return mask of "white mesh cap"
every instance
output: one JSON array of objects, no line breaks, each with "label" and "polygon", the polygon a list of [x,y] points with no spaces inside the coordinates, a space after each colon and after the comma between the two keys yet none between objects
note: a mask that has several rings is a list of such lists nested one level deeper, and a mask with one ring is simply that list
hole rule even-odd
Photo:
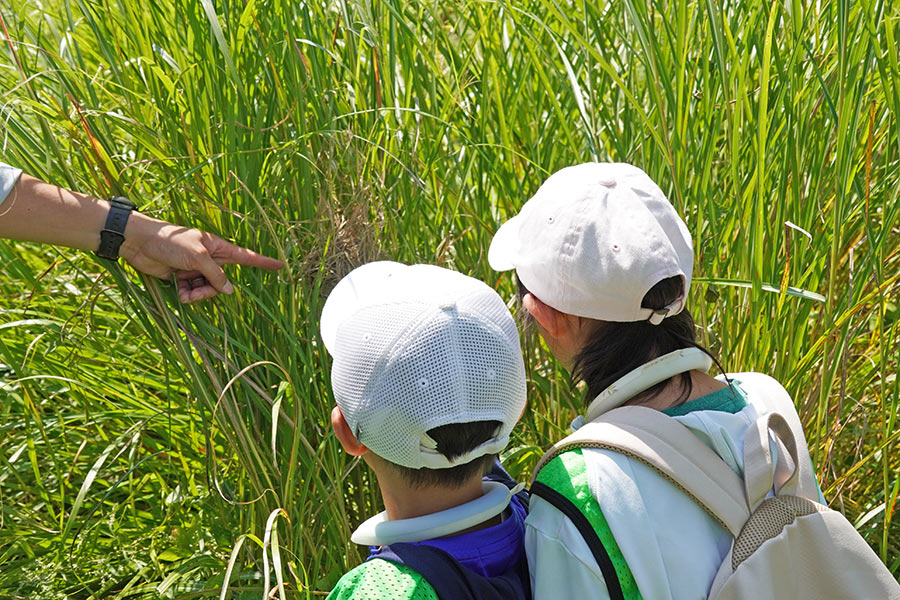
[{"label": "white mesh cap", "polygon": [[[333,357],[332,384],[336,402],[358,441],[389,462],[411,468],[449,468],[504,449],[509,440],[509,434],[524,409],[526,398],[525,371],[516,326],[503,300],[488,286],[473,278],[437,266],[376,262],[357,268],[339,282],[326,301],[321,318],[321,334],[326,347]],[[446,424],[492,420],[502,424],[494,437],[470,452],[451,461],[437,451],[427,431]]]},{"label": "white mesh cap", "polygon": [[[683,310],[692,275],[693,257],[691,236],[686,226],[661,190],[643,170],[626,163],[587,163],[562,169],[549,177],[517,215],[502,225],[492,240],[488,256],[491,267],[499,271],[515,269],[524,286],[546,304],[568,314],[616,322],[648,320],[655,324]],[[645,294],[661,280],[680,275],[685,283],[682,296],[663,309],[655,311],[641,306]]]}]

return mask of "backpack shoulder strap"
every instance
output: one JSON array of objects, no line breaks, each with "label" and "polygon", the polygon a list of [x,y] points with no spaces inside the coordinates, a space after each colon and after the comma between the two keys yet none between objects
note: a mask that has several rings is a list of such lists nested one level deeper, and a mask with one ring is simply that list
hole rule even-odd
[{"label": "backpack shoulder strap", "polygon": [[[785,418],[779,413],[773,412],[759,418],[749,429],[744,439],[744,487],[749,506],[755,511],[766,497],[769,491],[774,489],[776,495],[797,495],[800,466],[795,438]],[[770,445],[770,436],[776,441],[777,461],[772,455]]]},{"label": "backpack shoulder strap", "polygon": [[789,394],[777,380],[764,373],[734,373],[730,376],[738,381],[747,394],[752,404],[759,408],[762,415],[773,412],[780,414],[787,423],[790,435],[785,434],[784,438],[793,437],[796,448],[797,460],[795,461],[797,472],[797,480],[796,495],[812,500],[819,501],[820,493],[802,424],[795,405]]},{"label": "backpack shoulder strap", "polygon": [[561,453],[577,448],[599,448],[621,453],[648,466],[689,496],[735,537],[739,534],[750,513],[744,490],[743,482],[719,456],[683,425],[659,411],[640,406],[625,406],[610,411],[586,425],[551,448],[540,461],[533,476],[533,482],[542,467]]}]

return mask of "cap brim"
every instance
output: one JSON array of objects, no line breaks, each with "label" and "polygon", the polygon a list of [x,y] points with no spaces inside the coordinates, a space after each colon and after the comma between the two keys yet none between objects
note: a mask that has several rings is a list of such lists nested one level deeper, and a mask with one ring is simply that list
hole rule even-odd
[{"label": "cap brim", "polygon": [[385,281],[395,274],[410,267],[401,263],[389,261],[379,261],[366,264],[353,270],[341,280],[329,295],[323,308],[320,320],[320,333],[328,353],[334,354],[338,329],[343,322],[362,307],[377,300],[385,286]]},{"label": "cap brim", "polygon": [[491,242],[488,253],[488,261],[491,268],[497,271],[507,271],[515,268],[515,262],[519,246],[519,228],[521,221],[518,215],[503,224],[495,234]]}]

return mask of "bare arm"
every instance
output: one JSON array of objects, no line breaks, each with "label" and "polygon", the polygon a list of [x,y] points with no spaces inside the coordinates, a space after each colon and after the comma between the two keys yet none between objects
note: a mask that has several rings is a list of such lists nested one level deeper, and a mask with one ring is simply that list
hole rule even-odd
[{"label": "bare arm", "polygon": [[[178,226],[134,212],[129,219],[119,254],[136,269],[146,274],[160,278],[167,278],[174,274],[178,284],[179,299],[183,302],[195,302],[221,293],[230,294],[234,290],[220,265],[237,264],[273,270],[281,268],[284,263],[229,243],[214,235],[195,229]],[[60,245],[82,250],[95,251],[99,247],[100,237],[109,209],[109,202],[47,184],[23,173],[5,201],[0,206],[0,238]]]}]

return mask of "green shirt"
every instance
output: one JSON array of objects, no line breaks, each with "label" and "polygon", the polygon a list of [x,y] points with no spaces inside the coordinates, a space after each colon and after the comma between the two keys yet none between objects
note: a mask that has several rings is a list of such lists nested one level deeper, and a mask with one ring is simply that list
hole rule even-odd
[{"label": "green shirt", "polygon": [[407,566],[376,558],[364,562],[345,574],[337,583],[326,600],[438,600],[437,593],[424,577]]}]

